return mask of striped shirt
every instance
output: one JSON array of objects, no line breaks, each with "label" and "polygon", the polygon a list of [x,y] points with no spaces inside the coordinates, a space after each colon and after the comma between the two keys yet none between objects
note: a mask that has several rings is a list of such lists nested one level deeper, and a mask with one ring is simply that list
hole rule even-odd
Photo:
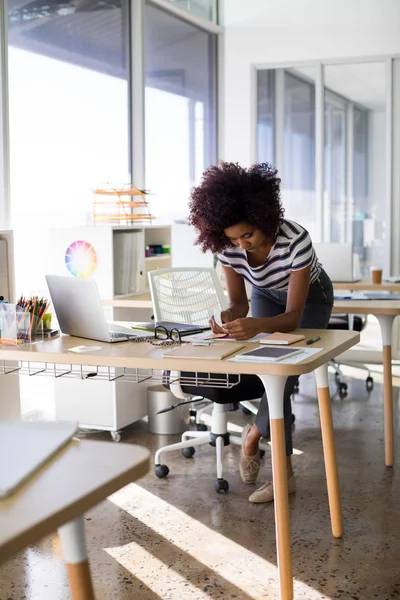
[{"label": "striped shirt", "polygon": [[293,221],[282,220],[270,252],[264,264],[256,267],[251,267],[248,262],[246,251],[238,247],[228,247],[218,254],[218,258],[222,265],[233,268],[240,276],[256,287],[264,289],[274,289],[284,291],[288,289],[290,273],[311,266],[310,283],[316,281],[320,273],[321,269],[308,231]]}]

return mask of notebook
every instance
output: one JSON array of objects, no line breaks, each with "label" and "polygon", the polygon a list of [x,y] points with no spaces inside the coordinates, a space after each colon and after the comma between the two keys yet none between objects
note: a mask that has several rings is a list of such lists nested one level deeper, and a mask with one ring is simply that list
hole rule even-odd
[{"label": "notebook", "polygon": [[239,361],[258,362],[275,362],[292,357],[299,354],[303,352],[303,349],[293,349],[278,347],[262,347],[238,355],[235,359]]},{"label": "notebook", "polygon": [[157,323],[153,322],[145,323],[134,323],[129,326],[133,329],[143,331],[154,332],[156,326],[164,326],[169,332],[173,329],[177,329],[181,335],[188,335],[202,332],[211,329],[209,325],[205,326],[194,324],[185,324],[166,321],[158,321]]},{"label": "notebook", "polygon": [[298,334],[282,333],[276,332],[271,334],[267,337],[261,339],[260,342],[262,344],[268,344],[289,345],[301,341],[305,339],[305,335]]},{"label": "notebook", "polygon": [[231,342],[221,342],[213,344],[205,346],[197,346],[190,344],[185,344],[179,347],[164,352],[164,356],[167,358],[208,359],[218,360],[230,355],[245,347],[244,344]]},{"label": "notebook", "polygon": [[42,467],[55,454],[72,439],[78,427],[76,422],[71,422],[0,423],[0,454],[3,458],[0,463],[0,498],[4,498],[9,495],[29,477]]}]

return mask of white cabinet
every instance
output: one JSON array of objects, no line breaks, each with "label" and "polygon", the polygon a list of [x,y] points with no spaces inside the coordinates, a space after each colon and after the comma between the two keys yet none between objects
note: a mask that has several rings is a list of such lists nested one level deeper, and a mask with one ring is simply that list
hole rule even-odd
[{"label": "white cabinet", "polygon": [[[102,225],[51,230],[47,273],[83,277],[91,277],[96,280],[101,299],[105,300],[127,297],[145,293],[148,289],[148,272],[154,269],[171,267],[171,229],[170,225],[118,226]],[[77,420],[82,428],[101,429],[114,432],[140,419],[147,414],[146,389],[145,385],[117,382],[86,382],[60,378],[56,380],[55,391],[56,418],[62,420]],[[146,246],[159,245],[169,248],[169,252],[146,257]],[[107,320],[123,320],[122,309],[110,308],[106,310]],[[130,316],[130,320],[150,320],[152,310],[147,309]]]},{"label": "white cabinet", "polygon": [[[95,278],[101,299],[111,299],[144,293],[149,290],[147,273],[151,270],[172,267],[171,242],[171,225],[119,226],[103,226],[82,227],[52,229],[50,235],[48,273]],[[146,247],[154,245],[164,246],[164,249],[169,248],[169,252],[146,257]]]}]

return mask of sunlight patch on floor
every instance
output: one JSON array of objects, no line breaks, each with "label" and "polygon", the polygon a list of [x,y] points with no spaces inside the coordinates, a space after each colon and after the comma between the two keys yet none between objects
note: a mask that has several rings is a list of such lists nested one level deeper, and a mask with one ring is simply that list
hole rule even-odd
[{"label": "sunlight patch on floor", "polygon": [[[204,587],[206,578],[217,581],[224,587],[224,593],[235,593],[240,589],[248,598],[259,599],[276,598],[278,579],[277,566],[265,560],[258,555],[212,529],[146,490],[135,484],[131,484],[108,499],[166,540],[166,545],[171,544],[179,550],[179,561],[172,570],[166,549],[166,561],[162,561],[151,554],[151,548],[145,550],[135,541],[120,547],[106,548],[106,552],[155,592],[160,593],[168,583],[181,587],[189,592],[191,585],[196,591],[196,599],[210,598],[206,593],[202,594],[200,589]],[[315,591],[303,582],[295,582],[296,593],[302,598],[312,598]],[[192,576],[195,570],[198,576],[198,586]],[[188,580],[180,573],[190,573]],[[160,546],[158,541],[157,552],[159,557]],[[275,548],[275,539],[271,539],[271,543]],[[230,585],[234,588],[229,592]]]}]

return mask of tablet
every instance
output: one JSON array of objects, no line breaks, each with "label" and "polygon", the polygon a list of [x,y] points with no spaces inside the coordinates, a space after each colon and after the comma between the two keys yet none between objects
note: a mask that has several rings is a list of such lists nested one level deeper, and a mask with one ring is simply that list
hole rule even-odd
[{"label": "tablet", "polygon": [[299,354],[303,352],[303,349],[294,349],[278,347],[263,347],[253,350],[249,351],[234,357],[238,360],[270,362],[274,362],[282,360]]}]

